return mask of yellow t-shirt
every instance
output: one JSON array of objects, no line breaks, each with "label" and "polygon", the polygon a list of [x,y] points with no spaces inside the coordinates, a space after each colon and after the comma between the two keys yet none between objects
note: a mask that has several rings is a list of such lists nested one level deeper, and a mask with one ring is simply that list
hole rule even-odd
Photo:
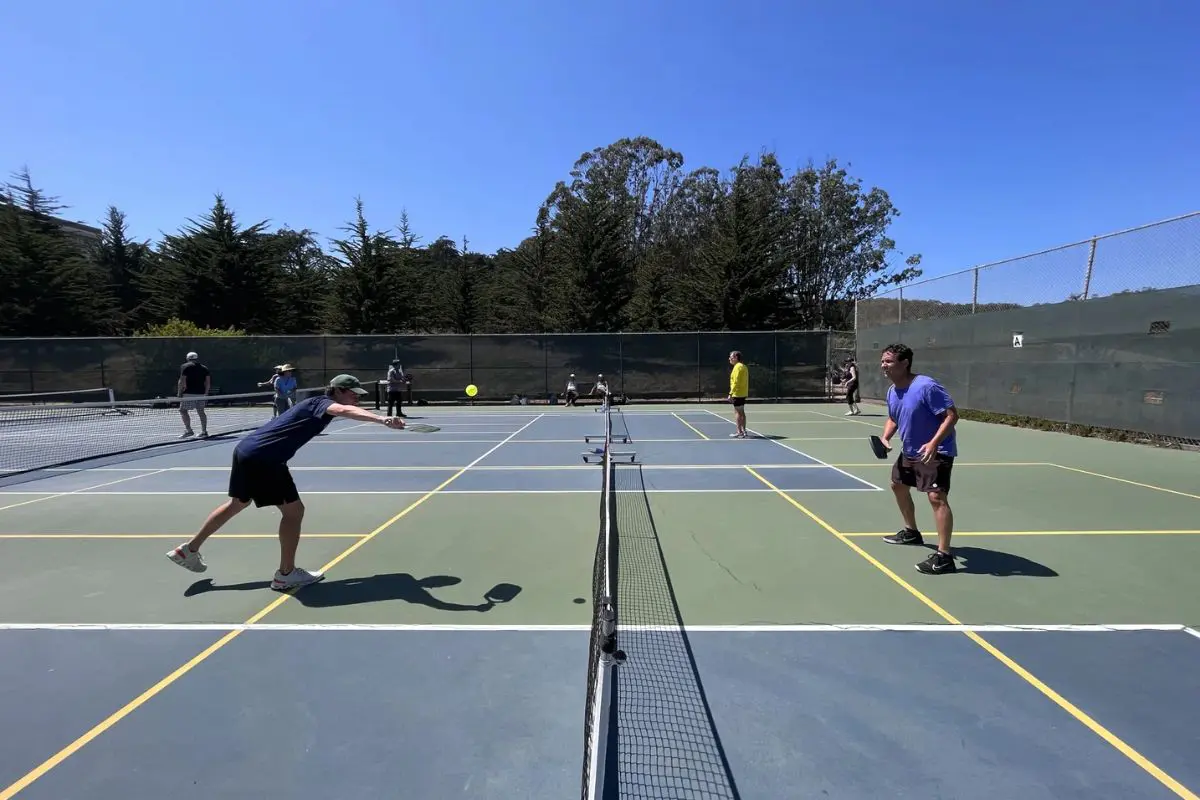
[{"label": "yellow t-shirt", "polygon": [[734,397],[743,398],[748,397],[749,387],[748,369],[744,363],[738,362],[733,367],[730,377],[730,395]]}]

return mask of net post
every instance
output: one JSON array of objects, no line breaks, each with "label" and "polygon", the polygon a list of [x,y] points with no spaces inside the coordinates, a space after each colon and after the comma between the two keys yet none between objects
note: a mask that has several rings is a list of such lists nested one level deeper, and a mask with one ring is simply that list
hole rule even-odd
[{"label": "net post", "polygon": [[606,404],[604,411],[604,434],[602,496],[600,508],[600,531],[593,574],[593,611],[588,682],[588,700],[585,715],[585,756],[582,800],[605,800],[611,795],[610,784],[616,777],[609,772],[609,744],[611,732],[616,723],[614,710],[615,668],[625,661],[625,656],[618,646],[618,622],[617,579],[619,555],[613,480],[615,467],[612,446],[612,406]]}]

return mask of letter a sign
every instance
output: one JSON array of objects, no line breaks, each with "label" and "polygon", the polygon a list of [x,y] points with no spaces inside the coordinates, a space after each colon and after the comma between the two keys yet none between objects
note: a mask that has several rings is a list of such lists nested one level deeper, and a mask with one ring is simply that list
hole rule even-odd
[{"label": "letter a sign", "polygon": [[1023,347],[1023,333],[1015,332],[1012,336],[1012,346],[1015,348],[1019,348]]}]

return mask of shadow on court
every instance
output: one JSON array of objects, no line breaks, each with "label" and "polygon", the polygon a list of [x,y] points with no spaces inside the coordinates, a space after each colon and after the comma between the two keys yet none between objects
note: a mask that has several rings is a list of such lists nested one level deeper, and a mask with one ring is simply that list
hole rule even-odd
[{"label": "shadow on court", "polygon": [[[498,584],[483,595],[482,602],[475,604],[452,603],[438,599],[430,590],[461,584],[461,578],[445,575],[430,576],[419,579],[409,573],[384,573],[369,576],[324,581],[304,587],[294,593],[295,599],[306,607],[325,608],[398,600],[443,611],[461,611],[486,612],[497,605],[510,602],[521,592],[521,587],[505,583]],[[235,591],[255,591],[269,589],[270,581],[256,581],[233,584],[215,584],[212,579],[204,579],[191,584],[184,594],[189,597],[212,592]]]},{"label": "shadow on court", "polygon": [[[960,560],[960,572],[968,574],[979,574],[1000,577],[1058,577],[1059,573],[1045,565],[1014,554],[977,547],[951,545],[956,558]],[[932,545],[926,545],[930,549],[937,549]]]}]

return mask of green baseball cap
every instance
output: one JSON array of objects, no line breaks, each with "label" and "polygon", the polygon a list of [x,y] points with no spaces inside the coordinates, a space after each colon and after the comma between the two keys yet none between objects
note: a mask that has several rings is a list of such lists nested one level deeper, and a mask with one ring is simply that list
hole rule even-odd
[{"label": "green baseball cap", "polygon": [[349,390],[359,395],[366,395],[367,391],[361,387],[360,381],[354,376],[347,374],[340,374],[331,380],[330,385],[333,388]]}]

